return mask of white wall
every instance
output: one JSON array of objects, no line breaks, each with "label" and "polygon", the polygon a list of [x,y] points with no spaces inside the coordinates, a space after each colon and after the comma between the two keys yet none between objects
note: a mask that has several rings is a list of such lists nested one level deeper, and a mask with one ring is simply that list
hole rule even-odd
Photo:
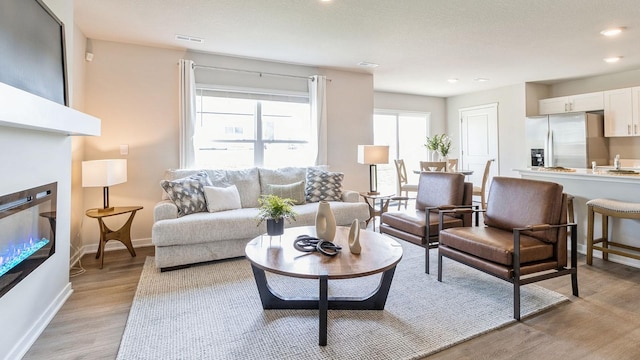
[{"label": "white wall", "polygon": [[425,96],[384,92],[375,91],[374,94],[374,108],[384,110],[395,110],[426,113],[430,113],[430,134],[445,133],[447,121],[446,104],[445,98]]},{"label": "white wall", "polygon": [[447,114],[447,133],[453,136],[454,142],[452,149],[452,154],[459,154],[460,148],[459,140],[460,128],[459,109],[498,102],[498,138],[499,154],[498,175],[519,177],[518,173],[512,170],[526,166],[527,160],[527,149],[524,141],[525,131],[526,105],[525,84],[519,84],[491,90],[446,98]]},{"label": "white wall", "polygon": [[[93,61],[86,64],[85,103],[85,112],[102,119],[102,136],[85,139],[84,160],[114,158],[125,158],[128,162],[128,179],[126,183],[110,187],[110,203],[115,206],[141,205],[145,208],[138,212],[132,226],[132,239],[149,243],[153,218],[153,206],[160,200],[161,190],[159,183],[166,168],[178,168],[178,60],[185,55],[184,51],[163,49],[102,41],[92,40]],[[99,240],[98,221],[86,218],[82,227],[82,243],[93,245],[88,251],[95,251]],[[102,206],[102,188],[84,188],[83,210]],[[127,217],[113,217],[108,224],[118,229]],[[129,154],[122,156],[119,150],[121,144],[129,145]]]},{"label": "white wall", "polygon": [[[58,182],[58,190],[56,236],[56,253],[8,292],[0,298],[0,317],[3,325],[0,329],[0,358],[13,360],[21,357],[28,349],[71,293],[71,288],[68,275],[69,263],[71,198],[71,137],[64,135],[32,130],[4,127],[0,127],[0,173],[2,177],[0,184],[0,194],[5,194],[53,182]],[[69,69],[73,68],[73,3],[63,0],[47,0],[46,3],[51,9],[65,24],[65,34],[67,41],[67,64]],[[74,97],[74,77],[70,71],[68,75],[70,99]],[[11,98],[0,98],[0,107],[11,107],[14,103]]]},{"label": "white wall", "polygon": [[[373,77],[369,74],[330,70],[254,60],[125,44],[92,39],[94,61],[86,64],[85,111],[102,119],[102,136],[85,140],[85,160],[119,158],[119,144],[128,144],[128,182],[110,188],[112,205],[141,205],[145,208],[138,212],[132,226],[132,238],[135,245],[150,244],[154,205],[161,199],[161,189],[159,184],[165,169],[179,167],[178,148],[178,59],[190,58],[200,65],[216,66],[303,76],[319,73],[328,77],[327,100],[329,148],[328,159],[331,170],[345,172],[344,188],[365,191],[368,187],[368,167],[356,163],[357,144],[370,144],[373,138],[372,122],[373,104]],[[286,86],[298,87],[306,92],[305,80],[253,75],[233,72],[195,70],[199,82],[225,82],[230,84],[237,80],[240,86],[268,88]],[[95,251],[98,239],[98,223],[85,218],[82,228],[82,241],[87,251]],[[84,192],[83,210],[102,205],[101,189],[88,187]],[[107,219],[116,224],[122,223],[117,219]]]}]

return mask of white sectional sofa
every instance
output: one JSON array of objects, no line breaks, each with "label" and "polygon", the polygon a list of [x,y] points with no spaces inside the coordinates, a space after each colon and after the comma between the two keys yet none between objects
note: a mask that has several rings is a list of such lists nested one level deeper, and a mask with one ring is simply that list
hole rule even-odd
[{"label": "white sectional sofa", "polygon": [[[304,182],[304,197],[294,209],[298,214],[296,220],[286,223],[286,227],[314,225],[319,199],[329,200],[338,225],[350,225],[354,218],[363,221],[369,218],[369,210],[367,204],[360,201],[358,192],[341,189],[341,174],[327,172],[320,168],[290,168],[277,169],[256,168],[237,170],[166,170],[163,185],[170,192],[163,191],[163,199],[154,207],[154,224],[152,230],[152,241],[155,246],[155,265],[163,270],[209,261],[244,256],[244,249],[248,241],[266,232],[266,222],[257,227],[258,201],[260,195],[291,188],[299,192],[300,188],[296,183]],[[223,189],[235,185],[240,199],[240,207],[229,210],[211,212],[200,209],[184,216],[176,204],[180,204],[170,186],[186,178],[191,179],[204,171],[214,189]],[[169,192],[176,201],[170,199]]]}]

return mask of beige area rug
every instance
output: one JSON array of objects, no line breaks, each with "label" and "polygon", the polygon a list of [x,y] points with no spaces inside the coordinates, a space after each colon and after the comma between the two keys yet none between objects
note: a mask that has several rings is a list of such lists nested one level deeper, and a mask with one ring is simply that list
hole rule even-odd
[{"label": "beige area rug", "polygon": [[[405,252],[397,267],[384,311],[328,310],[328,346],[318,347],[318,310],[263,310],[249,263],[246,259],[231,260],[162,273],[155,268],[153,258],[147,258],[124,332],[117,358],[123,360],[147,359],[415,359],[434,353],[512,322],[512,288],[510,284],[450,260],[444,259],[443,282],[439,283],[436,277],[437,251],[431,251],[432,275],[424,274],[424,249],[401,241]],[[535,285],[528,285],[522,288],[522,315],[526,317],[566,300],[565,296]],[[270,284],[284,296],[317,296],[318,281],[295,279],[267,273]],[[329,295],[361,296],[374,289],[379,282],[379,275],[355,279],[329,281]]]}]

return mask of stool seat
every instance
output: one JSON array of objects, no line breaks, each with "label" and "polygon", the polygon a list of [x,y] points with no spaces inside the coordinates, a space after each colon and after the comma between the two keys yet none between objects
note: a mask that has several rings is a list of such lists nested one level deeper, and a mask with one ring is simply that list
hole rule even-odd
[{"label": "stool seat", "polygon": [[[624,219],[640,219],[640,203],[635,203],[609,199],[600,198],[587,201],[588,210],[587,215],[588,219],[587,236],[587,264],[592,266],[593,250],[600,250],[602,253],[603,260],[608,260],[608,253],[640,260],[640,255],[635,253],[640,252],[640,247],[638,247],[613,241],[609,237],[609,217]],[[595,238],[594,234],[595,220],[594,222],[595,213],[599,213],[602,218],[601,238]],[[630,250],[633,252],[623,251],[625,250]],[[614,248],[625,249],[620,250]]]},{"label": "stool seat", "polygon": [[591,200],[587,201],[587,206],[593,207],[612,212],[622,213],[631,215],[632,214],[638,214],[640,217],[640,203],[634,203],[609,199],[600,198]]}]

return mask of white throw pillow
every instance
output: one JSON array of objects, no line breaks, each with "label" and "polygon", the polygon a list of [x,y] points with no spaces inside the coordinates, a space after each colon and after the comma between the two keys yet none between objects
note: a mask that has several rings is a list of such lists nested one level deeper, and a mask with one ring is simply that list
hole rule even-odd
[{"label": "white throw pillow", "polygon": [[219,187],[207,186],[204,187],[204,191],[207,203],[207,208],[209,212],[217,212],[226,210],[241,209],[241,199],[236,185],[232,185],[224,188]]}]

